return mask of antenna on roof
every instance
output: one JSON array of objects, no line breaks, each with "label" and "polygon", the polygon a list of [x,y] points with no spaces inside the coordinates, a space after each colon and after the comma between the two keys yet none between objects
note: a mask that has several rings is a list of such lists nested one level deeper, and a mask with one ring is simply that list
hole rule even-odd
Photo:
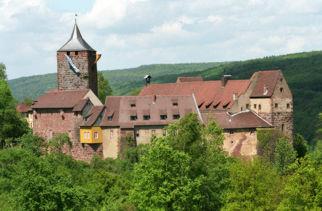
[{"label": "antenna on roof", "polygon": [[75,20],[75,24],[77,24],[77,15],[78,17],[77,13],[75,13],[74,20]]},{"label": "antenna on roof", "polygon": [[150,84],[152,77],[149,75],[145,75],[144,77],[145,81],[145,85],[148,86],[148,84]]}]

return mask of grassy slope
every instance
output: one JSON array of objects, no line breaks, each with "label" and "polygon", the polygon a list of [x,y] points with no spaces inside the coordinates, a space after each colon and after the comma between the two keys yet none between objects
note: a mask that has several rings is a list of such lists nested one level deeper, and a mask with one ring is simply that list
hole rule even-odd
[{"label": "grassy slope", "polygon": [[[218,63],[167,64],[159,65],[147,65],[129,69],[109,71],[104,71],[104,75],[108,78],[113,89],[115,95],[125,95],[141,88],[144,84],[143,77],[147,74],[151,74],[153,83],[174,82],[178,76],[184,75],[187,76],[200,75],[207,79],[219,79],[222,74],[232,74],[234,79],[242,79],[249,78],[253,72],[266,69],[282,69],[292,91],[294,96],[295,120],[295,127],[297,132],[304,134],[306,138],[310,139],[313,137],[317,120],[317,114],[322,111],[322,52],[311,52],[307,53],[302,53],[279,56],[275,56],[245,61]],[[14,94],[17,99],[21,100],[26,97],[35,98],[50,88],[54,88],[56,83],[55,74],[47,74],[47,75],[27,77],[17,79],[9,81]]]}]

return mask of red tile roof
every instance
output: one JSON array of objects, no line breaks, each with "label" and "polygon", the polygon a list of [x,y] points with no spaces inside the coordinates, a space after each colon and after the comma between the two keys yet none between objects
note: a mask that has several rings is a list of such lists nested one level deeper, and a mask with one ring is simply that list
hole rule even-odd
[{"label": "red tile roof", "polygon": [[174,96],[175,95],[190,95],[194,94],[196,98],[198,106],[203,110],[209,107],[216,107],[216,109],[221,109],[230,108],[233,104],[233,94],[237,94],[238,97],[245,92],[250,84],[250,80],[229,80],[225,86],[222,86],[221,81],[197,81],[180,83],[152,84],[147,86],[143,88],[139,95],[141,96],[156,95]]},{"label": "red tile roof", "polygon": [[82,101],[85,96],[85,95],[90,91],[86,89],[84,90],[68,90],[60,91],[54,90],[56,91],[50,91],[41,96],[36,100],[32,106],[33,109],[50,108],[73,108]]},{"label": "red tile roof", "polygon": [[176,82],[178,83],[183,82],[188,82],[199,81],[203,81],[203,78],[199,76],[195,77],[178,77]]},{"label": "red tile roof", "polygon": [[[119,126],[123,128],[133,128],[134,126],[147,125],[167,125],[175,120],[172,115],[180,114],[182,118],[188,111],[197,113],[198,109],[194,102],[193,96],[189,95],[187,96],[121,96],[113,96],[107,97],[105,103],[106,109],[104,113],[102,122],[100,126]],[[129,120],[131,115],[137,115],[137,120],[133,121]],[[167,116],[167,120],[160,120],[160,115],[164,115],[165,113]],[[144,120],[143,117],[145,115],[150,115],[150,120]],[[178,104],[177,106],[173,106],[173,100],[177,100]],[[134,103],[136,107],[130,107]]]},{"label": "red tile roof", "polygon": [[75,112],[79,112],[82,111],[86,104],[88,103],[89,99],[90,98],[85,98],[87,99],[82,99],[73,107],[73,111]]},{"label": "red tile roof", "polygon": [[30,111],[31,111],[31,107],[28,105],[24,103],[21,103],[16,106],[16,111],[20,113],[26,113]]},{"label": "red tile roof", "polygon": [[214,120],[221,128],[226,129],[239,129],[260,128],[267,128],[272,127],[272,125],[262,118],[256,114],[251,111],[247,110],[248,111],[243,111],[238,113],[232,114],[227,113],[229,112],[222,111],[203,113],[202,116],[205,123],[209,122],[210,120]]},{"label": "red tile roof", "polygon": [[82,126],[92,126],[96,123],[98,126],[100,123],[99,119],[98,119],[104,110],[106,108],[103,106],[93,106],[91,110],[87,116],[86,115],[85,120]]},{"label": "red tile roof", "polygon": [[272,96],[278,80],[282,78],[282,75],[280,70],[266,70],[264,71],[259,71],[255,73],[253,77],[256,78],[257,78],[255,86],[252,93],[250,97],[270,97]]}]

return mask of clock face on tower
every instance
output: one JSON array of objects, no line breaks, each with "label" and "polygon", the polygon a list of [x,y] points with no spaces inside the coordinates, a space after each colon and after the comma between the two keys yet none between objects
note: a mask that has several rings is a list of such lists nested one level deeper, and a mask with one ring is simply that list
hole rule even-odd
[{"label": "clock face on tower", "polygon": [[64,54],[66,58],[69,68],[69,70],[73,72],[75,75],[80,76],[80,71],[69,56],[65,54]]}]

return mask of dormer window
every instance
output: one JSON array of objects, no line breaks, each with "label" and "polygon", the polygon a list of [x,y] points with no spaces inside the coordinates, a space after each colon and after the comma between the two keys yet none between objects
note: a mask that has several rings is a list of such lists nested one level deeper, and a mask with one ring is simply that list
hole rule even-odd
[{"label": "dormer window", "polygon": [[108,116],[108,121],[112,121],[113,120],[113,116]]},{"label": "dormer window", "polygon": [[130,112],[130,120],[133,121],[137,120],[138,119],[137,114],[135,110],[131,111]]},{"label": "dormer window", "polygon": [[173,102],[172,105],[174,106],[178,106],[178,102]]},{"label": "dormer window", "polygon": [[131,107],[136,107],[136,104],[135,103],[131,103],[130,106]]},{"label": "dormer window", "polygon": [[283,88],[281,86],[280,90],[281,94],[283,92]]}]

